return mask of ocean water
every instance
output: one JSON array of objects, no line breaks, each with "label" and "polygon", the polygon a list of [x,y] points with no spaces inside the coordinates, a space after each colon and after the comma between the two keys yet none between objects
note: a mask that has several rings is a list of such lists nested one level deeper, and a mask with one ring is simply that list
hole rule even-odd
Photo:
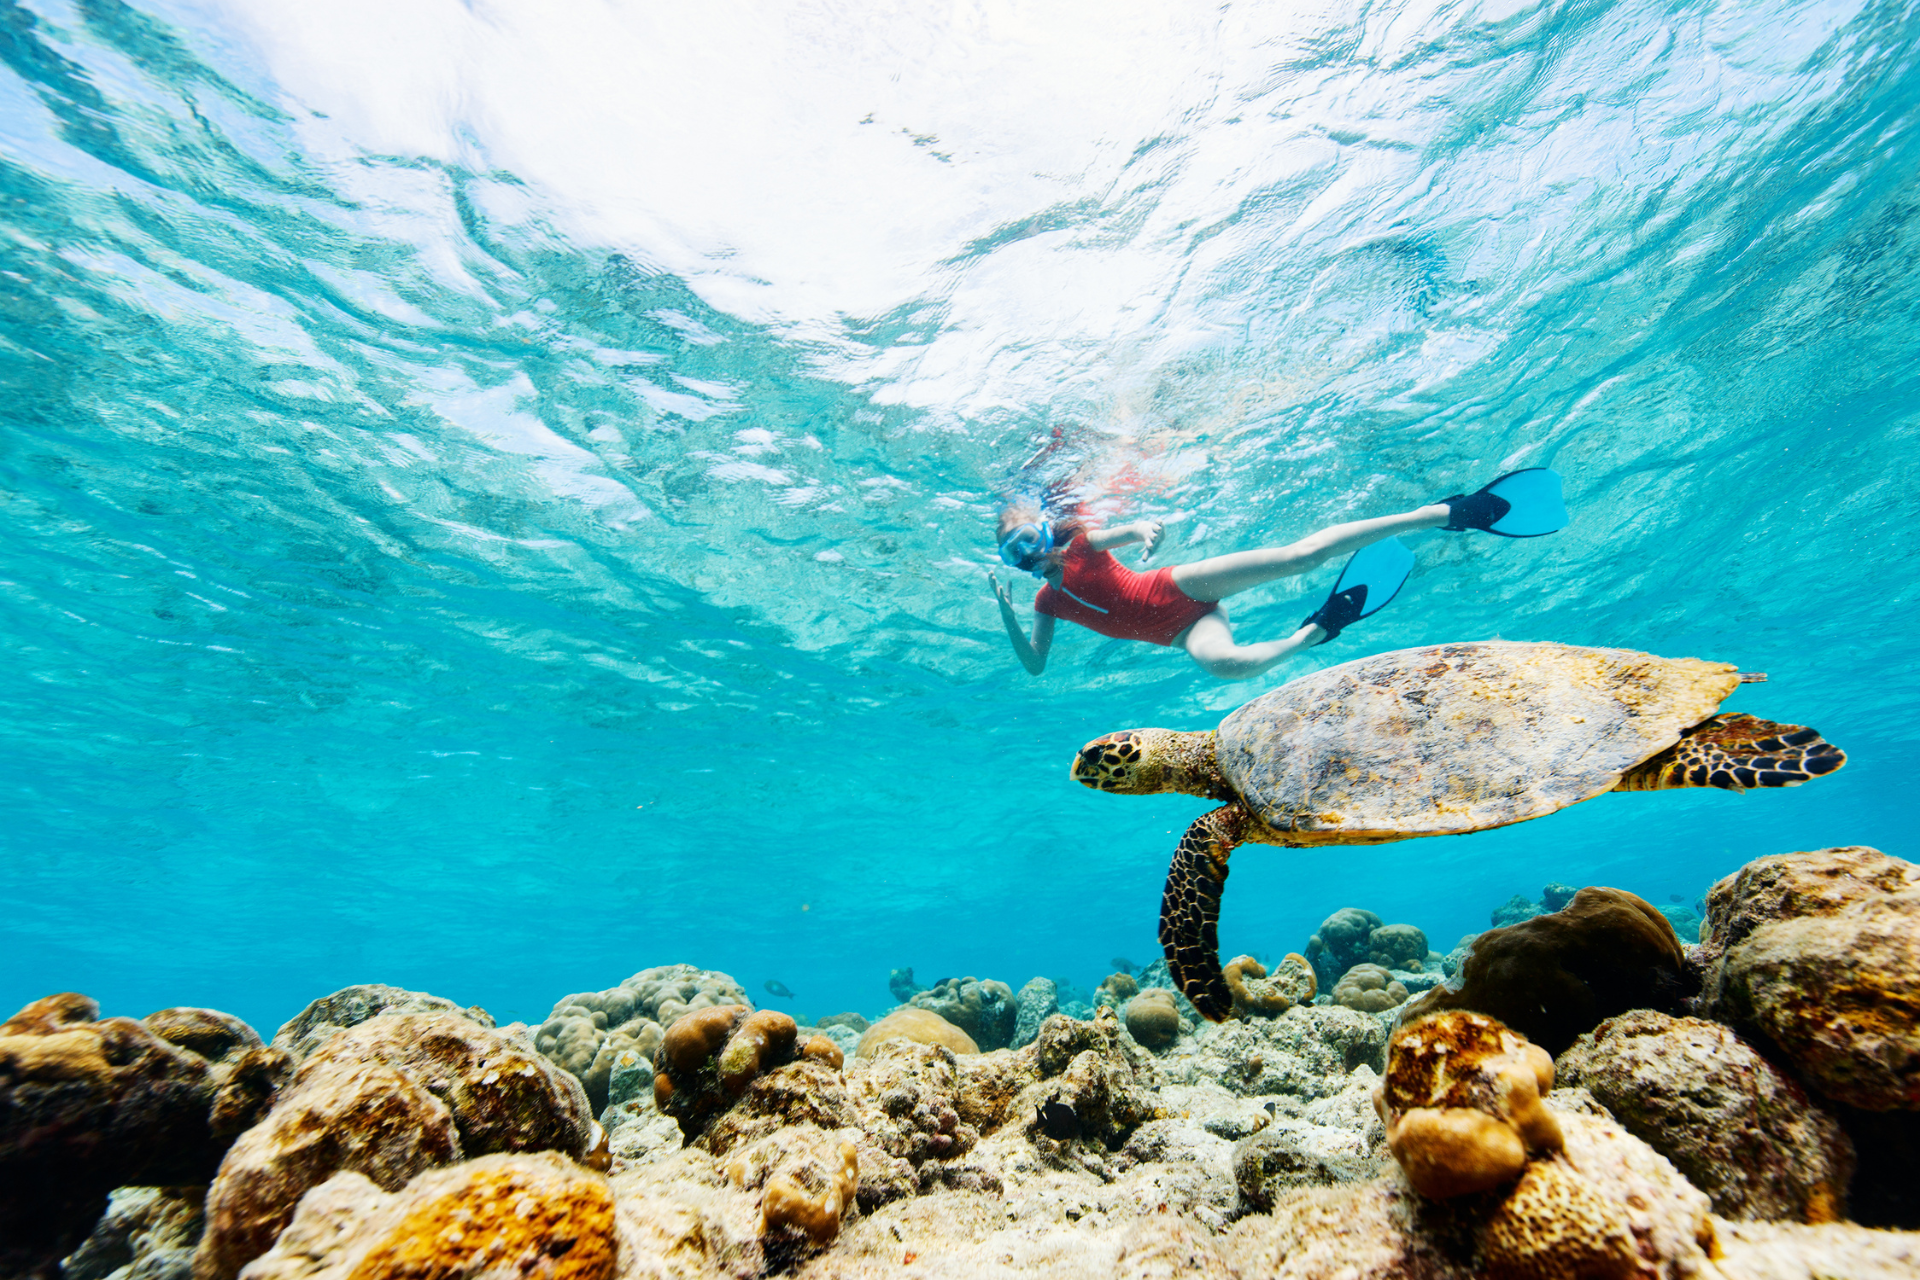
[{"label": "ocean water", "polygon": [[[1323,916],[1350,904],[1422,927],[1442,951],[1507,897],[1557,879],[1689,902],[1754,855],[1858,842],[1915,855],[1920,422],[1920,18],[1903,3],[1151,3],[281,4],[268,0],[3,0],[0,37],[0,1005],[79,989],[116,1014],[212,1005],[268,1029],[340,985],[383,980],[538,1020],[557,997],[681,960],[791,987],[798,1013],[886,1009],[888,971],[1096,983],[1115,956],[1151,960],[1160,884],[1178,833],[1206,801],[1095,795],[1065,777],[1074,747],[1122,726],[1200,727],[1298,673],[1395,647],[1496,636],[1630,647],[1770,672],[1728,705],[1818,727],[1852,757],[1843,772],[1790,792],[1624,794],[1501,831],[1343,851],[1242,850],[1221,923],[1227,953],[1297,951]],[[1412,536],[1416,574],[1391,610],[1254,682],[1215,682],[1175,652],[1063,628],[1042,678],[1013,661],[986,584],[996,503],[1051,443],[1107,517],[1168,520],[1160,564],[1289,540],[1329,521],[1398,510],[1529,465],[1562,471],[1576,521],[1551,539]],[[1334,566],[1233,601],[1243,638],[1285,634],[1331,586]]]}]

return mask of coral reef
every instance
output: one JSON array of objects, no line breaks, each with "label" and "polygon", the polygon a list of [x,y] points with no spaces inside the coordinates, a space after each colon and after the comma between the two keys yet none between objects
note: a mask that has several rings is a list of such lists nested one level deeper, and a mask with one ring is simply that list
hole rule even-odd
[{"label": "coral reef", "polygon": [[1502,928],[1523,922],[1548,912],[1543,903],[1530,899],[1520,894],[1515,894],[1490,912],[1490,925],[1494,928]]},{"label": "coral reef", "polygon": [[921,1043],[938,1044],[957,1054],[971,1054],[980,1052],[979,1046],[968,1034],[936,1013],[917,1007],[910,1006],[898,1010],[877,1022],[861,1038],[858,1051],[861,1057],[871,1057],[875,1046],[890,1039],[905,1039]]},{"label": "coral reef", "polygon": [[1304,955],[1315,969],[1319,987],[1329,988],[1353,965],[1367,961],[1369,957],[1368,940],[1373,930],[1382,926],[1383,922],[1379,916],[1369,911],[1348,907],[1335,912],[1326,918],[1308,941]]},{"label": "coral reef", "polygon": [[280,1027],[272,1042],[273,1047],[286,1051],[297,1065],[340,1030],[358,1025],[382,1013],[451,1013],[465,1016],[490,1029],[497,1024],[485,1010],[475,1007],[462,1007],[446,998],[381,984],[361,984],[344,988],[313,1001],[299,1014]]},{"label": "coral reef", "polygon": [[85,1241],[117,1186],[205,1183],[237,1136],[260,1117],[290,1065],[284,1052],[266,1047],[246,1023],[220,1012],[186,1008],[162,1010],[141,1020],[98,1017],[98,1004],[85,996],[69,993],[38,999],[0,1026],[0,1275],[30,1275]]},{"label": "coral reef", "polygon": [[1352,967],[1334,984],[1331,994],[1333,1001],[1342,1006],[1364,1012],[1379,1012],[1399,1006],[1408,999],[1408,990],[1386,967],[1372,963],[1362,963]]},{"label": "coral reef", "polygon": [[1297,1004],[1311,1003],[1316,993],[1317,981],[1313,968],[1305,958],[1290,952],[1270,977],[1261,963],[1250,955],[1237,957],[1224,966],[1224,978],[1231,994],[1234,1014],[1238,1017],[1275,1017]]},{"label": "coral reef", "polygon": [[1714,1015],[1775,1044],[1799,1077],[1830,1098],[1862,1110],[1920,1110],[1920,866],[1864,847],[1846,847],[1760,858],[1714,886],[1707,898],[1706,938],[1696,959],[1703,971],[1702,1007]]},{"label": "coral reef", "polygon": [[1465,1011],[1450,1011],[1413,1020],[1396,1030],[1389,1045],[1388,1070],[1376,1098],[1390,1150],[1415,1189],[1428,1197],[1445,1198],[1494,1189],[1517,1178],[1526,1166],[1530,1152],[1557,1151],[1563,1143],[1560,1128],[1541,1100],[1553,1085],[1553,1063],[1545,1052],[1491,1018]]},{"label": "coral reef", "polygon": [[1141,1045],[1154,1050],[1164,1049],[1173,1044],[1182,1030],[1182,1021],[1171,990],[1152,988],[1142,992],[1127,1003],[1124,1015],[1128,1033]]},{"label": "coral reef", "polygon": [[361,1280],[376,1277],[539,1276],[547,1280],[613,1280],[623,1269],[614,1197],[605,1179],[554,1153],[492,1155],[423,1173],[391,1193],[358,1172],[339,1172],[306,1195],[277,1243],[245,1269],[246,1280]]},{"label": "coral reef", "polygon": [[1215,1026],[1197,1036],[1189,1051],[1160,1061],[1160,1071],[1171,1081],[1182,1084],[1210,1082],[1241,1096],[1285,1095],[1309,1101],[1338,1093],[1354,1068],[1364,1065],[1376,1071],[1384,1069],[1387,1032],[1379,1018],[1337,1006],[1296,1006],[1277,1018],[1233,1021]]},{"label": "coral reef", "polygon": [[1041,1024],[1059,1010],[1058,987],[1054,980],[1042,977],[1035,977],[1022,986],[1016,997],[1016,1024],[1010,1047],[1019,1048],[1031,1043],[1036,1037]]},{"label": "coral reef", "polygon": [[1557,1062],[1560,1082],[1585,1088],[1629,1131],[1667,1158],[1696,1186],[1708,1194],[1715,1213],[1731,1219],[1824,1222],[1844,1217],[1846,1187],[1853,1167],[1852,1147],[1836,1120],[1809,1099],[1805,1092],[1721,1024],[1639,1010],[1605,1021],[1566,1051]]},{"label": "coral reef", "polygon": [[580,1079],[596,1112],[611,1105],[611,1075],[616,1061],[627,1052],[650,1061],[658,1052],[667,1027],[688,1012],[726,1006],[753,1007],[739,984],[729,975],[682,964],[643,969],[607,991],[570,994],[558,1001],[534,1037],[538,1049]]},{"label": "coral reef", "polygon": [[1588,887],[1580,889],[1564,910],[1480,934],[1461,966],[1457,987],[1436,987],[1407,1006],[1406,1019],[1447,1009],[1468,1009],[1496,1018],[1552,1054],[1558,1054],[1605,1018],[1642,1007],[1675,1011],[1686,987],[1683,971],[1687,960],[1669,923],[1643,899],[1620,890]]},{"label": "coral reef", "polygon": [[1095,1008],[1120,1008],[1141,989],[1139,984],[1131,974],[1117,972],[1104,979],[1096,989],[1094,995]]},{"label": "coral reef", "polygon": [[1004,983],[989,979],[984,981],[969,977],[941,979],[932,989],[915,994],[909,1002],[914,1007],[932,1012],[963,1031],[983,1051],[1007,1047],[1013,1039],[1018,1013],[1012,990]]},{"label": "coral reef", "polygon": [[1542,888],[1541,904],[1546,913],[1557,912],[1566,906],[1578,892],[1577,887],[1558,882],[1550,882]]},{"label": "coral reef", "polygon": [[309,1054],[263,1120],[234,1141],[207,1193],[207,1230],[194,1257],[195,1280],[225,1280],[269,1248],[307,1191],[342,1170],[363,1174],[384,1188],[396,1190],[419,1172],[469,1156],[550,1149],[578,1157],[595,1145],[594,1125],[580,1084],[537,1052],[523,1028],[491,1029],[459,1013],[382,1014],[332,1035]]}]

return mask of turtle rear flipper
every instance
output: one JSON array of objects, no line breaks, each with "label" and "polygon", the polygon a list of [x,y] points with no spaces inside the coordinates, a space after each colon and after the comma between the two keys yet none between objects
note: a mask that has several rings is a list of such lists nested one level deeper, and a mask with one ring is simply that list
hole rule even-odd
[{"label": "turtle rear flipper", "polygon": [[1231,1015],[1233,1001],[1218,959],[1217,923],[1230,852],[1244,841],[1249,816],[1239,806],[1226,806],[1197,818],[1184,833],[1170,865],[1161,908],[1159,935],[1173,980],[1203,1016],[1218,1023]]},{"label": "turtle rear flipper", "polygon": [[1679,742],[1628,770],[1613,790],[1629,791],[1711,786],[1739,792],[1749,788],[1794,786],[1836,770],[1846,762],[1846,755],[1812,728],[1763,720],[1743,713],[1717,714],[1686,731]]}]

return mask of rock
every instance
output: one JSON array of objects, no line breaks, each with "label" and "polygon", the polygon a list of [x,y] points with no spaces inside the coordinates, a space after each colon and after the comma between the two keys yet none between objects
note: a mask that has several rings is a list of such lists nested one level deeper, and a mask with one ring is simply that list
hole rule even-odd
[{"label": "rock", "polygon": [[928,1160],[948,1160],[965,1154],[979,1142],[979,1129],[963,1121],[958,1110],[961,1079],[954,1054],[942,1046],[895,1039],[876,1046],[876,1055],[847,1081],[861,1127],[875,1146],[889,1156],[906,1161],[916,1169]]},{"label": "rock", "polygon": [[632,1099],[651,1096],[655,1072],[651,1061],[634,1049],[626,1049],[616,1056],[609,1071],[607,1097],[607,1109],[615,1108]]},{"label": "rock", "polygon": [[[1157,1103],[1151,1090],[1159,1083],[1150,1058],[1123,1039],[1117,1018],[1108,1010],[1089,1023],[1057,1015],[1044,1023],[1033,1049],[1038,1078],[1015,1104],[1014,1119],[1025,1118],[1025,1131],[1033,1141],[1093,1142],[1109,1151],[1118,1149],[1139,1125],[1155,1117]],[[1048,1131],[1055,1128],[1053,1107],[1065,1107],[1072,1114],[1065,1135]]]},{"label": "rock", "polygon": [[1452,979],[1457,975],[1474,942],[1478,938],[1479,934],[1469,934],[1463,936],[1453,949],[1442,958],[1441,967],[1446,979]]},{"label": "rock", "polygon": [[1638,1010],[1609,1020],[1578,1040],[1557,1062],[1560,1083],[1585,1088],[1628,1130],[1668,1159],[1709,1197],[1715,1212],[1730,1219],[1820,1222],[1845,1218],[1845,1196],[1853,1165],[1852,1147],[1836,1120],[1811,1101],[1802,1089],[1720,1024]]},{"label": "rock", "polygon": [[1427,938],[1423,931],[1409,924],[1390,924],[1374,929],[1368,939],[1368,961],[1383,968],[1408,970],[1414,972],[1422,971],[1428,951]]},{"label": "rock", "polygon": [[1173,1000],[1173,992],[1155,987],[1141,993],[1128,1002],[1125,1009],[1125,1020],[1128,1032],[1137,1042],[1149,1049],[1163,1049],[1174,1043],[1182,1029],[1179,1011]]},{"label": "rock", "polygon": [[243,1134],[228,1151],[207,1194],[207,1229],[195,1255],[195,1280],[226,1280],[270,1247],[304,1194],[339,1171],[363,1174],[381,1187],[397,1190],[418,1173],[466,1157],[516,1151],[557,1150],[571,1156],[585,1155],[596,1137],[586,1098],[577,1080],[538,1054],[524,1028],[489,1029],[463,1014],[443,1013],[383,1014],[329,1037],[308,1055],[263,1121]]},{"label": "rock", "polygon": [[1527,898],[1523,895],[1516,894],[1491,912],[1490,923],[1493,928],[1507,927],[1548,913],[1543,904]]},{"label": "rock", "polygon": [[1920,1110],[1920,867],[1864,847],[1847,847],[1760,858],[1715,885],[1708,895],[1705,940],[1696,958],[1704,977],[1701,1005],[1715,1016],[1770,1040],[1804,1081],[1834,1100],[1865,1110]]},{"label": "rock", "polygon": [[1301,955],[1289,952],[1273,975],[1269,976],[1264,966],[1251,955],[1240,956],[1228,963],[1223,970],[1225,981],[1231,993],[1234,1013],[1238,1017],[1274,1017],[1297,1004],[1311,1003],[1317,991],[1317,978],[1311,964]]},{"label": "rock", "polygon": [[978,1046],[967,1033],[934,1012],[909,1005],[889,1015],[873,1025],[860,1039],[859,1054],[863,1057],[871,1056],[874,1046],[891,1039],[906,1039],[920,1043],[939,1044],[958,1054],[980,1053]]},{"label": "rock", "polygon": [[556,1153],[495,1154],[419,1175],[391,1194],[358,1172],[339,1172],[303,1197],[291,1222],[271,1248],[246,1267],[244,1280],[347,1280],[376,1277],[538,1276],[556,1280],[612,1280],[621,1269],[621,1233],[607,1180]]},{"label": "rock", "polygon": [[959,1028],[982,1050],[1006,1048],[1013,1040],[1018,1012],[1011,989],[1006,984],[990,979],[983,981],[970,977],[943,979],[930,990],[913,995],[911,1006],[932,1012]]},{"label": "rock", "polygon": [[1015,1001],[1017,1010],[1015,1029],[1010,1047],[1020,1048],[1034,1041],[1041,1023],[1058,1011],[1057,984],[1051,979],[1035,976],[1020,989]]},{"label": "rock", "polygon": [[201,1009],[167,1009],[139,1021],[123,1017],[99,1019],[95,1001],[72,993],[36,1000],[0,1026],[0,1275],[31,1275],[82,1244],[107,1208],[109,1191],[126,1185],[203,1183],[211,1177],[235,1136],[259,1118],[290,1065],[284,1053],[266,1047],[247,1025],[229,1015]]},{"label": "rock", "polygon": [[1325,919],[1306,944],[1305,955],[1315,970],[1319,987],[1329,988],[1353,965],[1367,961],[1369,953],[1368,940],[1373,930],[1382,926],[1382,919],[1372,912],[1350,907],[1337,911]]},{"label": "rock", "polygon": [[281,1026],[273,1038],[272,1045],[287,1052],[296,1065],[337,1032],[384,1013],[452,1013],[468,1017],[486,1028],[494,1028],[495,1020],[482,1008],[461,1006],[446,998],[381,984],[362,984],[347,987],[311,1002],[301,1013]]},{"label": "rock", "polygon": [[1737,1222],[1716,1223],[1716,1239],[1723,1253],[1717,1261],[1721,1273],[1730,1280],[1910,1280],[1920,1273],[1920,1236],[1910,1232],[1877,1231],[1850,1224],[1805,1225],[1801,1224]]},{"label": "rock", "polygon": [[1295,1188],[1367,1181],[1378,1173],[1378,1161],[1361,1136],[1346,1128],[1322,1125],[1295,1118],[1277,1117],[1268,1127],[1240,1141],[1233,1150],[1233,1170],[1243,1209],[1249,1212],[1270,1212],[1279,1193]]},{"label": "rock", "polygon": [[1378,1018],[1338,1006],[1296,1006],[1277,1018],[1210,1024],[1196,1032],[1189,1051],[1160,1060],[1160,1069],[1167,1078],[1178,1083],[1215,1082],[1241,1096],[1288,1095],[1305,1100],[1332,1096],[1345,1087],[1349,1074],[1360,1065],[1383,1070],[1387,1032]]},{"label": "rock", "polygon": [[1557,912],[1567,905],[1577,893],[1577,888],[1558,882],[1549,882],[1542,890],[1541,905],[1546,913]]},{"label": "rock", "polygon": [[204,1223],[204,1188],[196,1186],[166,1188],[149,1186],[117,1188],[111,1195],[108,1208],[84,1243],[60,1265],[61,1280],[190,1280],[192,1256]]},{"label": "rock", "polygon": [[1437,987],[1408,1004],[1403,1020],[1447,1009],[1469,1009],[1499,1020],[1551,1054],[1560,1053],[1605,1018],[1639,1008],[1664,1008],[1674,1013],[1687,985],[1682,973],[1687,960],[1667,920],[1642,899],[1617,889],[1582,887],[1564,910],[1480,934],[1462,965],[1457,987]]},{"label": "rock", "polygon": [[1246,1217],[1222,1239],[1221,1253],[1242,1275],[1304,1280],[1503,1280],[1580,1277],[1584,1280],[1673,1279],[1714,1275],[1709,1254],[1715,1235],[1705,1198],[1655,1153],[1606,1119],[1576,1114],[1561,1118],[1565,1144],[1559,1153],[1532,1162],[1510,1191],[1434,1202],[1418,1195],[1395,1169],[1364,1185],[1280,1192],[1270,1214]]},{"label": "rock", "polygon": [[687,1139],[718,1155],[743,1140],[752,1140],[783,1124],[816,1123],[832,1128],[852,1121],[839,1071],[844,1063],[839,1048],[826,1037],[817,1036],[798,1044],[796,1025],[788,1015],[773,1010],[747,1011],[744,1006],[723,1006],[688,1013],[667,1029],[654,1079],[654,1106],[678,1121]]},{"label": "rock", "polygon": [[866,1031],[871,1024],[863,1016],[856,1012],[844,1012],[827,1016],[820,1019],[816,1025],[822,1029],[841,1027],[850,1029],[856,1036]]},{"label": "rock", "polygon": [[1408,1000],[1408,991],[1404,984],[1395,979],[1390,971],[1378,964],[1364,963],[1350,968],[1333,987],[1331,996],[1338,1005],[1363,1012],[1379,1012],[1398,1006]]},{"label": "rock", "polygon": [[689,1012],[720,1007],[753,1007],[742,987],[730,975],[683,964],[646,968],[605,991],[571,994],[558,1001],[534,1037],[537,1048],[580,1079],[595,1110],[608,1107],[612,1065],[620,1055],[629,1051],[649,1059],[656,1057],[667,1027]]},{"label": "rock", "polygon": [[1397,1029],[1389,1045],[1387,1073],[1376,1099],[1390,1150],[1411,1183],[1423,1196],[1440,1199],[1491,1190],[1511,1182],[1527,1168],[1530,1154],[1557,1152],[1563,1144],[1560,1127],[1541,1099],[1553,1087],[1553,1063],[1545,1052],[1491,1018],[1465,1011],[1452,1011],[1416,1019]]},{"label": "rock", "polygon": [[891,969],[889,980],[889,990],[895,1001],[903,1004],[911,1001],[913,996],[926,989],[917,984],[914,980],[912,967]]}]

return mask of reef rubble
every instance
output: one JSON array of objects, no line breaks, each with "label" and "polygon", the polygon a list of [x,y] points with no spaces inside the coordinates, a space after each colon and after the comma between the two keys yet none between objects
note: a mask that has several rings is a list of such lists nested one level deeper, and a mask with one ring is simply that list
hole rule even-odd
[{"label": "reef rubble", "polygon": [[[485,1012],[422,993],[361,986],[317,1000],[267,1045],[235,1019],[198,1010],[102,1021],[84,997],[54,997],[21,1011],[0,1041],[0,1171],[47,1149],[31,1117],[65,1115],[75,1185],[41,1194],[67,1217],[6,1241],[11,1274],[43,1280],[362,1280],[391,1276],[537,1276],[575,1280],[1040,1276],[1518,1280],[1522,1277],[1872,1280],[1920,1275],[1920,1234],[1847,1222],[1855,1160],[1845,1124],[1871,1102],[1890,1120],[1915,1110],[1899,1035],[1872,1031],[1858,1002],[1834,1010],[1847,1026],[1803,1031],[1777,989],[1886,992],[1892,1008],[1917,994],[1893,934],[1919,925],[1910,863],[1842,849],[1754,862],[1710,897],[1704,945],[1684,958],[1702,991],[1689,1015],[1596,1002],[1611,919],[1628,939],[1614,955],[1633,974],[1670,963],[1666,932],[1642,910],[1596,912],[1591,888],[1526,921],[1574,977],[1529,987],[1579,1007],[1537,1023],[1559,1055],[1486,1009],[1340,1003],[1317,987],[1316,963],[1394,981],[1441,977],[1423,936],[1354,911],[1329,918],[1312,959],[1290,956],[1284,982],[1245,956],[1243,1018],[1210,1025],[1148,970],[1112,982],[1070,1017],[1050,978],[1019,988],[967,978],[909,990],[898,1008],[801,1026],[783,1012],[755,1011],[726,975],[682,965],[643,971],[616,989],[564,998],[542,1028],[495,1027]],[[201,1143],[179,1167],[111,1142],[143,1125]],[[140,1071],[85,1070],[110,1040]],[[1481,962],[1453,992],[1480,993],[1503,966]],[[1827,966],[1818,976],[1793,960],[1795,938]],[[81,1084],[63,1105],[51,1083],[71,1067]]]}]

